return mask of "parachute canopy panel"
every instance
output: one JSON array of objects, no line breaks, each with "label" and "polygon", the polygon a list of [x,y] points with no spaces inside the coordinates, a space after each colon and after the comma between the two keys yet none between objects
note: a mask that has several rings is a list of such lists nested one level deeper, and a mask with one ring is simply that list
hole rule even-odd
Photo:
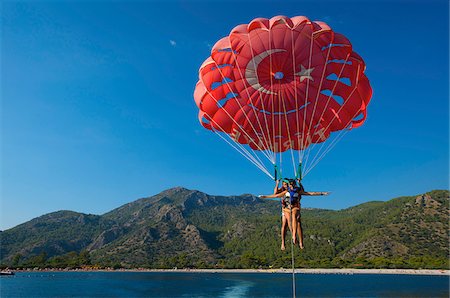
[{"label": "parachute canopy panel", "polygon": [[314,22],[303,16],[290,18],[283,16],[277,16],[270,19],[261,18],[255,19],[248,24],[235,27],[228,36],[221,39],[212,48],[211,54],[199,68],[199,80],[195,88],[194,97],[199,110],[199,120],[204,127],[215,132],[223,133],[239,146],[243,145],[248,146],[248,150],[265,151],[272,163],[276,163],[276,154],[289,150],[302,151],[301,158],[305,157],[303,152],[312,145],[325,142],[333,133],[361,126],[366,118],[366,110],[372,95],[372,90],[365,74],[365,64],[361,57],[355,53],[349,40],[341,34],[335,32],[324,22]]}]

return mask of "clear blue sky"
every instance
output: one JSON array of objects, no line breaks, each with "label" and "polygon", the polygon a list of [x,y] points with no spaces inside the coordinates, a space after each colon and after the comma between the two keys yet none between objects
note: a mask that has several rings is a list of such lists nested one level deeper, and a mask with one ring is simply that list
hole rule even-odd
[{"label": "clear blue sky", "polygon": [[198,67],[209,54],[211,46],[238,24],[247,23],[256,17],[305,15],[311,19],[325,21],[336,31],[346,35],[367,64],[366,72],[374,91],[365,125],[350,132],[304,181],[307,190],[332,190],[330,197],[306,198],[302,206],[338,209],[373,200],[386,200],[397,196],[418,194],[434,189],[447,189],[449,181],[449,1],[326,1],[258,2],[218,1],[210,2],[190,1],[162,3],[158,2],[55,2],[2,1],[1,72],[1,171],[1,229],[6,229],[40,215],[61,209],[100,214],[141,197],[150,196],[173,186],[182,186],[212,194],[269,193],[274,183],[216,136],[199,126],[193,92],[198,76]]}]

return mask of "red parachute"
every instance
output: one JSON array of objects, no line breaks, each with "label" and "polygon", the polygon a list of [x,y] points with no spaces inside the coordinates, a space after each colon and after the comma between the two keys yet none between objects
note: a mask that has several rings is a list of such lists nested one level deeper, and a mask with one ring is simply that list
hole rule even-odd
[{"label": "red parachute", "polygon": [[199,109],[199,120],[204,127],[215,132],[224,133],[238,144],[250,145],[250,149],[278,153],[290,150],[305,151],[310,145],[325,142],[333,132],[350,129],[362,125],[366,118],[366,110],[372,95],[372,90],[365,74],[365,64],[362,58],[353,51],[351,43],[345,36],[335,32],[326,24],[318,21],[314,22],[303,16],[293,17],[277,16],[270,19],[260,18],[255,19],[248,24],[235,27],[228,36],[221,39],[215,44],[210,55],[199,68],[199,79],[194,92],[195,101]]}]

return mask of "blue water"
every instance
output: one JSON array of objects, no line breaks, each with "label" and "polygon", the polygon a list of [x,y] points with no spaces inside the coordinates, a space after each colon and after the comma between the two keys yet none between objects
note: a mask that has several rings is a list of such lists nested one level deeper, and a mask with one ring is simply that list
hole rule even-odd
[{"label": "blue water", "polygon": [[[19,272],[13,277],[0,277],[0,297],[292,297],[292,282],[290,274],[252,273],[188,273],[124,272],[35,272],[31,273]],[[389,275],[372,275],[368,274],[354,275],[326,274],[296,274],[297,297],[449,297],[449,276]]]}]

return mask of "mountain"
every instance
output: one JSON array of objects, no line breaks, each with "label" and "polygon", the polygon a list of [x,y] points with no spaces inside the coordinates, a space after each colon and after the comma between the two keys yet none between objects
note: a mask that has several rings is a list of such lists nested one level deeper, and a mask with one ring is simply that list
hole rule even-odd
[{"label": "mountain", "polygon": [[[148,198],[143,198],[127,204],[102,215],[83,214],[70,211],[60,211],[44,215],[0,233],[0,260],[3,266],[24,267],[77,267],[84,265],[104,267],[108,266],[132,268],[142,267],[151,268],[191,267],[202,268],[247,268],[290,267],[291,257],[289,241],[285,252],[280,251],[280,207],[278,202],[263,200],[251,195],[229,196],[213,196],[194,190],[177,187]],[[295,249],[296,267],[303,267],[448,268],[449,244],[449,190],[436,190],[423,195],[397,198],[384,202],[370,202],[339,211],[316,209],[302,209],[302,220],[305,237],[305,250]]]}]

